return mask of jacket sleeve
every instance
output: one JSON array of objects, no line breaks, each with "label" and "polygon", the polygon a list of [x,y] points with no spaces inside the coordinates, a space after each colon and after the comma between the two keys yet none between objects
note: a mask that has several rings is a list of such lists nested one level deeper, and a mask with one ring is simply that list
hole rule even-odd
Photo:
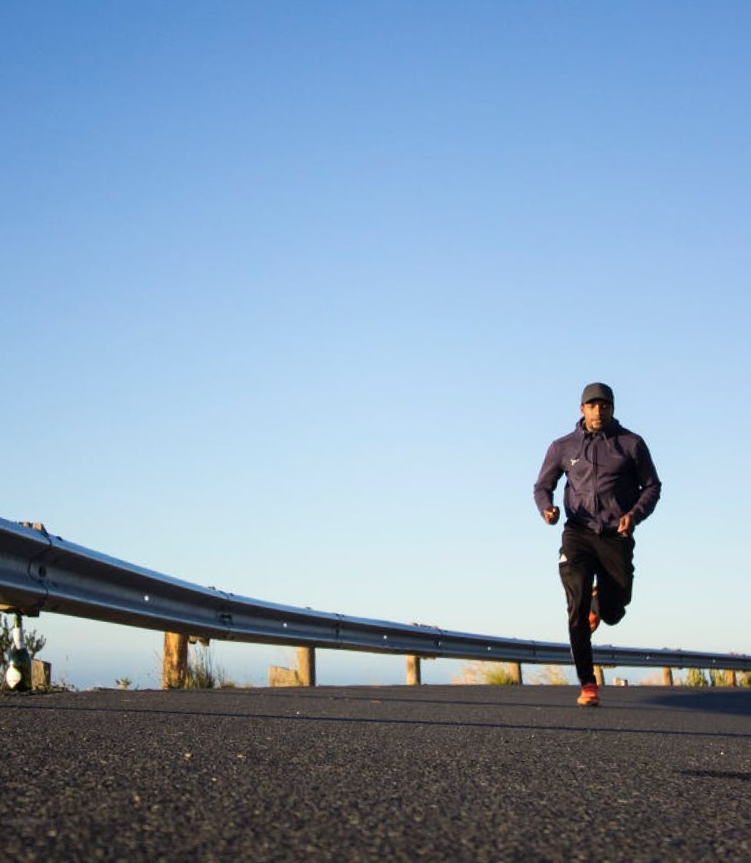
[{"label": "jacket sleeve", "polygon": [[540,513],[553,505],[553,493],[563,472],[557,445],[554,441],[548,449],[536,482],[534,486],[534,501]]},{"label": "jacket sleeve", "polygon": [[638,500],[631,510],[637,524],[645,520],[654,510],[661,495],[661,482],[656,471],[651,455],[645,442],[639,438],[635,454],[636,474],[640,489]]}]

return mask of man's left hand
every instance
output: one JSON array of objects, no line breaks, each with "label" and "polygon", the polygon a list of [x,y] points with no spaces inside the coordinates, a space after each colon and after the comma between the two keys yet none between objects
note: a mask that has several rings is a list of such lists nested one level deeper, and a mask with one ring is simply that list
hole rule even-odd
[{"label": "man's left hand", "polygon": [[636,525],[634,515],[630,512],[621,516],[617,530],[618,534],[625,536],[631,536]]}]

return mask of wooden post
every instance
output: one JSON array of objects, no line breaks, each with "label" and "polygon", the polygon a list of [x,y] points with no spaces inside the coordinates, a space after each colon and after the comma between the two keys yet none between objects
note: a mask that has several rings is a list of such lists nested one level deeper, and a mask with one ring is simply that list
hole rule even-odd
[{"label": "wooden post", "polygon": [[297,671],[301,686],[316,687],[316,681],[315,649],[311,647],[301,647],[297,649],[297,663],[298,667]]},{"label": "wooden post", "polygon": [[663,670],[663,685],[668,686],[673,686],[673,676],[672,669],[666,666]]},{"label": "wooden post", "polygon": [[604,672],[602,666],[594,666],[594,673],[597,685],[600,686],[605,686],[605,679]]},{"label": "wooden post", "polygon": [[417,686],[421,685],[421,660],[419,656],[408,655],[406,662],[407,665],[406,680],[407,685],[413,686]]},{"label": "wooden post", "polygon": [[162,689],[180,688],[184,687],[187,676],[188,654],[188,636],[181,633],[174,633],[166,632],[164,639]]},{"label": "wooden post", "polygon": [[736,687],[737,683],[735,670],[730,669],[725,671],[725,685],[729,687]]},{"label": "wooden post", "polygon": [[514,685],[522,685],[523,681],[521,664],[517,662],[509,662],[508,664],[510,676],[511,676]]}]

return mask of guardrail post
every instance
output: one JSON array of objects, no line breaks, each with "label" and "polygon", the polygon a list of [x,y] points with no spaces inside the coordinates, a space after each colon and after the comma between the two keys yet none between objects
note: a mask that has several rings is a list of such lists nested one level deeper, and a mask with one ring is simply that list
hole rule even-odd
[{"label": "guardrail post", "polygon": [[736,677],[736,673],[733,669],[725,671],[725,685],[729,687],[736,687],[737,683]]},{"label": "guardrail post", "polygon": [[523,685],[523,680],[521,663],[515,662],[509,662],[508,665],[509,671],[512,681],[514,685]]},{"label": "guardrail post", "polygon": [[407,685],[417,686],[421,685],[421,661],[419,656],[408,655],[406,661],[406,681]]},{"label": "guardrail post", "polygon": [[297,649],[297,671],[301,686],[316,687],[316,674],[315,649],[311,647],[301,647]]},{"label": "guardrail post", "polygon": [[597,685],[600,686],[605,686],[605,679],[604,672],[602,666],[594,666],[594,673]]},{"label": "guardrail post", "polygon": [[672,669],[666,666],[663,670],[663,685],[668,686],[673,686],[673,676]]},{"label": "guardrail post", "polygon": [[181,633],[174,633],[166,632],[164,639],[162,689],[181,688],[185,685],[187,675],[188,653],[188,636]]}]

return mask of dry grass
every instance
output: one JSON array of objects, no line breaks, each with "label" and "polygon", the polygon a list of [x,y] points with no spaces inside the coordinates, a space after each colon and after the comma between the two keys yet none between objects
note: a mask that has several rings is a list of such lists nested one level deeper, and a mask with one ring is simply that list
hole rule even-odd
[{"label": "dry grass", "polygon": [[184,688],[189,689],[208,689],[231,685],[224,669],[215,663],[210,648],[200,645],[191,646],[189,653],[187,673]]},{"label": "dry grass", "polygon": [[517,685],[519,681],[516,672],[511,663],[472,661],[463,666],[459,675],[452,678],[452,683],[464,685]]},{"label": "dry grass", "polygon": [[536,685],[569,685],[569,680],[562,666],[554,665],[545,665],[538,674],[530,675],[529,682]]}]

